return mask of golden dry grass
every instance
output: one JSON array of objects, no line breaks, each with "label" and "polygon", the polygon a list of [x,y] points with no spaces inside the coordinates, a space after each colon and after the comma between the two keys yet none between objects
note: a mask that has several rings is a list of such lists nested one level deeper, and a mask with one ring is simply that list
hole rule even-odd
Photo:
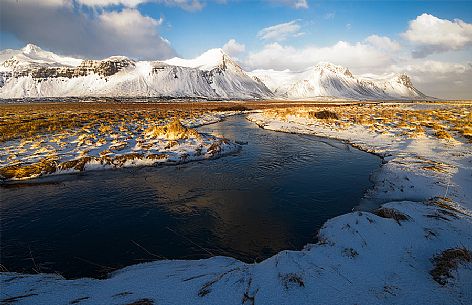
[{"label": "golden dry grass", "polygon": [[[181,125],[181,120],[191,120],[213,111],[237,111],[263,109],[266,115],[285,120],[300,118],[307,119],[308,124],[322,124],[330,128],[345,129],[355,125],[361,125],[378,134],[392,134],[411,138],[424,137],[435,137],[448,141],[472,141],[472,103],[454,104],[436,104],[439,107],[416,110],[403,105],[379,105],[371,103],[331,104],[324,103],[263,101],[259,102],[190,102],[168,103],[70,103],[5,104],[0,105],[0,143],[15,139],[19,141],[5,146],[5,160],[9,165],[0,169],[0,176],[21,178],[40,175],[54,171],[56,167],[83,170],[89,147],[107,144],[107,139],[111,139],[112,145],[95,156],[97,162],[113,165],[113,161],[119,165],[123,160],[114,161],[114,154],[126,148],[126,140],[134,137],[138,146],[146,151],[154,146],[142,134],[147,132],[152,141],[168,140],[164,149],[170,149],[180,143],[176,140],[201,137],[196,130]],[[57,159],[41,157],[55,154],[55,149],[51,144],[57,145],[59,150],[69,145],[71,135],[77,138],[77,145],[81,151],[75,160],[60,163]],[[441,165],[427,164],[423,169],[441,172],[445,170]],[[38,156],[26,162],[21,161],[22,155],[32,151]],[[221,150],[221,143],[214,143],[207,152],[211,155]],[[159,159],[160,155],[149,157]]]},{"label": "golden dry grass", "polygon": [[262,109],[271,109],[301,107],[308,105],[315,107],[320,103],[306,102],[256,101],[214,102],[152,102],[142,103],[108,101],[104,102],[82,103],[78,102],[48,103],[0,104],[0,142],[16,139],[25,139],[40,134],[50,134],[72,129],[81,128],[86,133],[97,127],[102,134],[109,134],[115,125],[121,131],[128,128],[124,123],[137,121],[145,125],[159,125],[169,118],[178,117],[182,119],[188,119],[211,111],[238,111]]},{"label": "golden dry grass", "polygon": [[327,105],[314,107],[305,105],[300,107],[280,108],[265,110],[265,115],[271,117],[286,121],[298,118],[303,118],[315,121],[319,124],[330,125],[335,125],[342,129],[348,128],[353,125],[361,125],[374,132],[383,134],[388,133],[398,134],[410,138],[416,138],[424,136],[433,136],[439,139],[448,141],[457,140],[472,140],[472,103],[455,104],[445,103],[433,103],[428,106],[436,106],[429,109],[413,109],[404,105],[384,105],[380,104],[376,105],[371,104],[363,105],[352,104],[346,105],[327,106]]},{"label": "golden dry grass", "polygon": [[43,174],[50,174],[56,172],[57,163],[55,157],[45,158],[36,163],[27,165],[13,165],[7,166],[0,168],[0,176],[4,179],[10,179],[15,178],[19,179],[42,175]]},{"label": "golden dry grass", "polygon": [[194,138],[200,139],[201,137],[199,133],[194,129],[188,128],[182,125],[182,124],[178,118],[174,118],[171,122],[165,125],[161,126],[152,126],[146,130],[146,136],[152,138],[157,138],[162,137],[168,140],[176,140]]}]

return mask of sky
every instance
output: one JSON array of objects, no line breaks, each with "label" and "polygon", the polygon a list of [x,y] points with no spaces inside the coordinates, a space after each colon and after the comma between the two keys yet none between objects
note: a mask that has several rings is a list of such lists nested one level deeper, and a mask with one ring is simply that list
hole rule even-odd
[{"label": "sky", "polygon": [[244,70],[267,69],[300,71],[323,61],[348,67],[353,74],[385,77],[393,73],[406,73],[411,77],[414,85],[428,95],[444,98],[472,98],[472,1],[397,1],[381,0],[373,1],[292,0],[45,0],[0,0],[0,49],[18,49],[30,42],[55,53],[83,58],[103,58],[113,55],[123,55],[136,59],[149,59],[162,60],[174,57],[193,58],[211,48],[221,48],[240,63]]}]

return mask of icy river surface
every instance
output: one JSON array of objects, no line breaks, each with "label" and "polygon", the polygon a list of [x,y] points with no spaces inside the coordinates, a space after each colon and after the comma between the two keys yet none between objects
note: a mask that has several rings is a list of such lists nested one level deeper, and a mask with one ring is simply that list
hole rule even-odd
[{"label": "icy river surface", "polygon": [[284,249],[301,249],[306,243],[316,242],[316,232],[328,219],[348,212],[357,205],[363,194],[372,185],[368,177],[382,163],[379,157],[358,150],[338,141],[308,136],[269,131],[259,128],[241,115],[229,118],[224,121],[198,128],[202,132],[213,133],[244,144],[239,153],[218,159],[171,166],[132,168],[89,172],[38,179],[33,183],[9,185],[0,187],[1,251],[0,262],[8,271],[29,272],[57,272],[69,278],[88,276],[101,277],[113,270],[129,265],[157,259],[195,259],[218,255],[231,256],[247,262],[260,261]]}]

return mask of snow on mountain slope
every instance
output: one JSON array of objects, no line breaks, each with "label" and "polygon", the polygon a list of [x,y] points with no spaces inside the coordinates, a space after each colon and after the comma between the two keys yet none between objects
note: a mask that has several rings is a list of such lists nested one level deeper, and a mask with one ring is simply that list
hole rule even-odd
[{"label": "snow on mountain slope", "polygon": [[217,67],[223,67],[227,62],[240,69],[240,67],[232,61],[228,55],[221,49],[210,49],[194,59],[184,59],[177,57],[164,61],[166,63],[170,65],[186,67],[193,68],[197,68],[201,70],[208,71],[213,69]]},{"label": "snow on mountain slope", "polygon": [[[272,97],[272,92],[261,82],[254,79],[248,75],[227,55],[221,50],[217,49],[211,50],[193,60],[187,60],[174,58],[168,62],[150,61],[134,61],[122,56],[115,56],[100,60],[78,60],[59,56],[53,53],[44,51],[36,46],[28,45],[15,55],[1,64],[0,75],[0,98],[45,97],[86,96],[145,96],[154,97],[159,96],[182,97],[225,98],[242,98],[247,99]],[[173,62],[180,64],[169,64]]]},{"label": "snow on mountain slope", "polygon": [[9,59],[14,56],[20,53],[21,52],[20,50],[10,49],[5,49],[0,51],[0,63],[3,63],[5,60]]},{"label": "snow on mountain slope", "polygon": [[79,59],[57,55],[51,52],[45,51],[38,47],[32,44],[28,44],[20,50],[4,50],[8,52],[6,52],[1,54],[0,58],[2,62],[1,66],[5,69],[6,68],[26,68],[30,66],[46,65],[51,66],[77,66],[83,61]]},{"label": "snow on mountain slope", "polygon": [[282,71],[266,70],[255,70],[249,74],[260,79],[278,96],[291,99],[303,99],[325,97],[330,97],[356,99],[426,99],[428,97],[415,88],[406,74],[394,75],[384,79],[361,77],[355,76],[346,68],[328,63],[321,63],[304,71],[294,72],[287,70]]},{"label": "snow on mountain slope", "polygon": [[407,75],[391,75],[385,78],[354,76],[348,69],[328,63],[321,63],[309,69],[300,72],[267,70],[257,70],[247,73],[221,49],[212,49],[193,59],[172,58],[166,61],[135,61],[123,56],[114,56],[101,60],[85,60],[61,56],[45,51],[34,45],[29,44],[20,50],[4,50],[0,52],[0,98],[89,96],[144,97],[198,97],[216,99],[264,99],[276,97],[291,99],[335,98],[348,99],[425,99],[429,98],[416,89]]}]

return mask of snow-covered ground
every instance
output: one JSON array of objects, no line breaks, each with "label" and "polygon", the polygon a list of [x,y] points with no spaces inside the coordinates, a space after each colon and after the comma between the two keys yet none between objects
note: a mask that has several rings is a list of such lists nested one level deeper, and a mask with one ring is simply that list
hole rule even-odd
[{"label": "snow-covered ground", "polygon": [[[219,257],[195,261],[168,260],[130,266],[112,274],[105,280],[89,279],[67,280],[58,275],[28,275],[5,272],[1,274],[1,301],[19,304],[272,304],[472,304],[472,268],[470,251],[472,247],[472,150],[464,129],[462,135],[452,130],[453,137],[439,140],[441,127],[434,129],[405,126],[405,121],[413,121],[411,115],[417,115],[416,121],[433,118],[438,122],[447,115],[458,113],[453,119],[457,124],[470,121],[470,105],[461,108],[420,114],[401,107],[391,108],[393,121],[380,118],[389,114],[380,108],[328,108],[341,115],[339,120],[316,119],[316,113],[321,109],[273,110],[250,114],[249,119],[265,129],[318,135],[347,141],[360,148],[383,156],[386,162],[372,178],[376,186],[369,191],[361,208],[369,203],[382,204],[378,212],[357,211],[331,219],[319,230],[319,242],[298,251],[283,251],[261,263],[247,264],[231,258]],[[343,118],[359,111],[370,118],[357,117],[358,123],[351,123]],[[397,119],[397,113],[404,113],[404,121]]]}]

